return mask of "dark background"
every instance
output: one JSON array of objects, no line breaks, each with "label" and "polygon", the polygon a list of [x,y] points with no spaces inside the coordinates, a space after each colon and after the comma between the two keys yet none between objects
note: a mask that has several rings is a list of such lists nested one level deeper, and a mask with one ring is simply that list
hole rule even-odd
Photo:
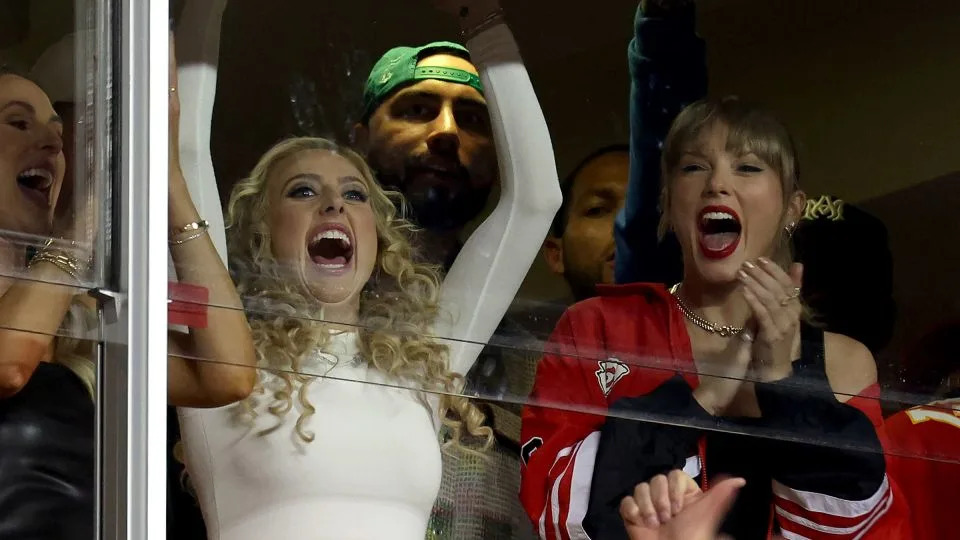
[{"label": "dark background", "polygon": [[[960,319],[960,248],[957,241],[960,223],[953,214],[960,200],[960,60],[960,3],[953,0],[700,0],[700,33],[707,40],[712,93],[734,93],[767,103],[787,122],[800,146],[804,187],[812,196],[827,192],[857,203],[882,219],[889,228],[895,264],[895,293],[900,310],[891,352],[942,320]],[[214,113],[212,151],[222,195],[251,168],[261,153],[283,136],[308,132],[343,139],[354,119],[362,84],[370,65],[390,46],[456,38],[456,23],[432,8],[429,0],[384,1],[232,0],[223,19],[218,96]],[[558,2],[542,0],[502,0],[549,125],[561,177],[592,148],[628,139],[626,49],[637,1]],[[48,46],[73,29],[74,19],[70,0],[4,0],[0,2],[0,58],[26,68]],[[521,298],[550,299],[565,295],[564,285],[537,262],[521,292]]]}]

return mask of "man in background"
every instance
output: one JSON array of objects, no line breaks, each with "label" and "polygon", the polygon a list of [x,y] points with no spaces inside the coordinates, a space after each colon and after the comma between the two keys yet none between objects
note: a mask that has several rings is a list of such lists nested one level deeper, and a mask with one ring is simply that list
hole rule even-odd
[{"label": "man in background", "polygon": [[[353,142],[363,151],[382,186],[402,193],[408,202],[411,220],[422,228],[417,237],[427,259],[449,271],[471,230],[470,224],[481,217],[498,180],[498,164],[490,120],[477,67],[471,62],[469,50],[456,42],[437,41],[418,47],[396,47],[386,52],[373,67],[364,88],[360,120],[352,131]],[[485,348],[466,377],[465,394],[492,400],[477,401],[495,432],[496,442],[487,459],[464,453],[444,457],[443,482],[428,528],[428,538],[486,539],[530,537],[532,531],[515,498],[519,487],[519,411],[499,399],[525,396],[539,352],[536,342],[518,325],[505,318],[498,327],[491,344]],[[465,34],[500,20],[498,0],[470,0],[458,19]],[[505,340],[513,345],[508,348],[501,345]]]},{"label": "man in background", "polygon": [[601,148],[586,156],[574,169],[562,184],[563,203],[554,220],[550,233],[543,246],[543,255],[551,271],[563,277],[569,286],[576,302],[594,296],[597,284],[610,284],[614,282],[614,219],[624,202],[629,172],[629,148],[625,143]]},{"label": "man in background", "polygon": [[[381,184],[404,194],[410,206],[413,220],[423,229],[422,238],[430,259],[449,268],[459,251],[464,226],[481,215],[497,177],[497,162],[486,105],[476,67],[471,63],[468,49],[456,43],[439,41],[416,47],[398,47],[390,50],[374,65],[365,87],[361,117],[353,132],[354,141],[365,153]],[[413,72],[402,67],[410,64],[420,67],[440,68],[435,73]]]}]

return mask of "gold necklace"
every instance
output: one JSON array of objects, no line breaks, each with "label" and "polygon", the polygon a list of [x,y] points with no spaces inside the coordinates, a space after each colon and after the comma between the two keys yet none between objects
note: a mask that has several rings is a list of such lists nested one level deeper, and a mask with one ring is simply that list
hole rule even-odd
[{"label": "gold necklace", "polygon": [[744,331],[744,327],[739,327],[728,325],[723,325],[709,321],[691,310],[684,302],[679,294],[680,282],[669,289],[670,293],[674,296],[684,316],[694,324],[700,328],[708,332],[717,334],[724,338],[738,335]]}]

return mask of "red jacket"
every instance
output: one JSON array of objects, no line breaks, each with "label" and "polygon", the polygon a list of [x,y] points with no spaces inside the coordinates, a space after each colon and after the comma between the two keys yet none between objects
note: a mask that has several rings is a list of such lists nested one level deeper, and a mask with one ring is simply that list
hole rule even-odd
[{"label": "red jacket", "polygon": [[[702,430],[722,421],[708,416],[690,395],[698,383],[683,315],[670,294],[662,285],[632,284],[599,288],[600,296],[572,306],[559,322],[538,370],[530,404],[523,412],[521,501],[543,539],[617,538],[616,503],[636,484],[675,467],[704,482],[710,459],[702,441],[720,436]],[[772,514],[786,536],[796,538],[908,538],[904,505],[886,476],[880,446],[884,434],[876,384],[842,405],[826,390],[829,400],[798,408],[824,411],[813,423],[823,422],[835,431],[853,430],[874,452],[848,452],[826,447],[787,443],[751,437],[749,447],[769,448],[777,462],[771,470]],[[793,407],[807,398],[793,392],[776,413],[794,414]],[[812,435],[809,428],[799,440],[823,439],[822,434]],[[637,422],[616,417],[647,418],[655,422]],[[597,492],[605,492],[605,499],[597,501]],[[764,402],[757,384],[758,401]],[[721,429],[736,428],[732,422]],[[625,402],[630,409],[616,408]]]},{"label": "red jacket", "polygon": [[915,539],[940,539],[955,538],[960,534],[955,514],[960,496],[960,398],[912,408],[894,415],[887,420],[887,429],[890,439],[890,470],[910,504],[910,512]]}]

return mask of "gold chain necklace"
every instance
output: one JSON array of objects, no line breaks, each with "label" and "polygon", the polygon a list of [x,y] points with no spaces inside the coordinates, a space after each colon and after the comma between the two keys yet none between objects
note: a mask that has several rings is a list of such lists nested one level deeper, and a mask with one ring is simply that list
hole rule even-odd
[{"label": "gold chain necklace", "polygon": [[738,335],[744,331],[744,327],[739,327],[728,325],[723,325],[709,321],[692,311],[684,302],[679,294],[680,283],[678,283],[669,290],[676,300],[678,305],[685,317],[698,327],[708,332],[717,334],[724,338]]}]

